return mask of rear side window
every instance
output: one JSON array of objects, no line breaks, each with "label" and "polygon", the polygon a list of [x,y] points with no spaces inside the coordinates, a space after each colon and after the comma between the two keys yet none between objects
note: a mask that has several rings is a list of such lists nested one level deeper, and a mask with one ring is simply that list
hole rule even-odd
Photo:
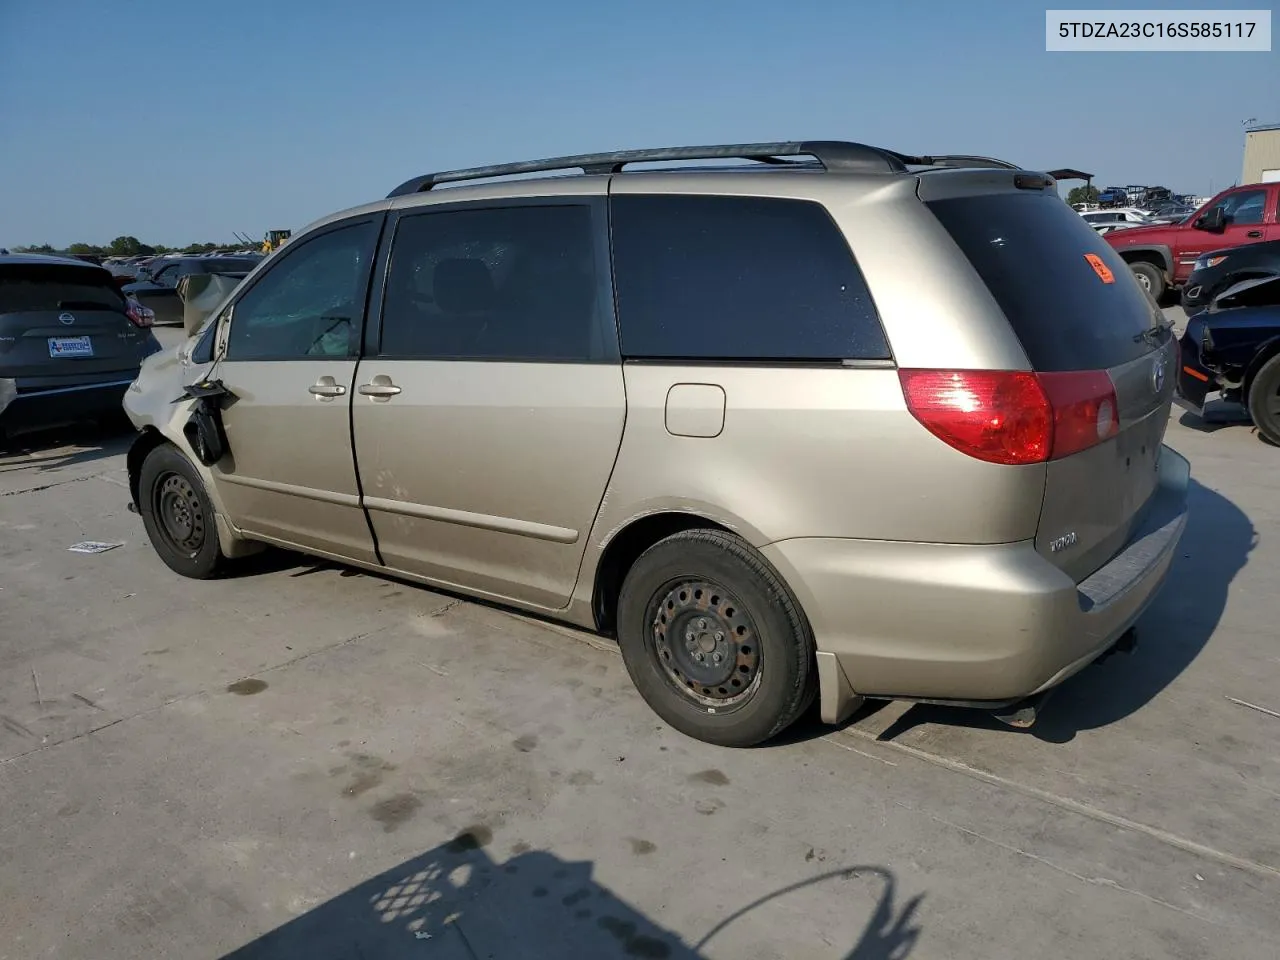
[{"label": "rear side window", "polygon": [[[927,204],[975,268],[1009,321],[1035,370],[1043,372],[1104,369],[1137,359],[1152,349],[1142,335],[1156,323],[1156,306],[1134,280],[1127,265],[1103,238],[1057,197],[1047,194],[1021,192],[935,200]],[[1100,260],[1098,270],[1089,258]]]},{"label": "rear side window", "polygon": [[41,265],[0,266],[0,313],[104,309],[123,311],[124,304],[109,272],[56,265]]},{"label": "rear side window", "polygon": [[868,291],[844,237],[823,206],[807,201],[771,198],[624,195],[613,197],[611,218],[616,292],[624,356],[628,358],[769,361],[889,359],[890,352]]}]

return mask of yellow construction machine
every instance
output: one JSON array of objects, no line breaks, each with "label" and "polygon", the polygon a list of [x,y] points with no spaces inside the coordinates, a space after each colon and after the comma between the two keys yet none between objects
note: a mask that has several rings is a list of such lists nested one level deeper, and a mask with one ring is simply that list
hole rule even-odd
[{"label": "yellow construction machine", "polygon": [[267,231],[261,250],[264,255],[270,254],[286,242],[291,235],[291,230],[285,229],[275,229]]}]

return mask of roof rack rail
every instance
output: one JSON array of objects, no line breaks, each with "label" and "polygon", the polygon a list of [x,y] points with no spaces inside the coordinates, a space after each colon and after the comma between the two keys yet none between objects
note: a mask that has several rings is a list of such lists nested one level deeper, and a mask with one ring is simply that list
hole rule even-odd
[{"label": "roof rack rail", "polygon": [[393,198],[427,191],[443,183],[511,176],[532,173],[579,169],[587,174],[620,173],[626,165],[637,163],[718,159],[740,159],[774,165],[788,163],[790,157],[812,157],[825,170],[832,172],[901,173],[907,171],[903,156],[896,152],[859,143],[840,141],[792,141],[782,142],[694,146],[631,150],[579,155],[477,167],[426,174],[407,180],[387,196]]},{"label": "roof rack rail", "polygon": [[945,167],[991,167],[1014,170],[1023,169],[1018,164],[994,158],[968,155],[937,155],[913,157],[898,155],[906,165],[938,166]]},{"label": "roof rack rail", "polygon": [[535,173],[578,169],[587,174],[616,174],[633,163],[726,159],[740,159],[776,166],[794,163],[793,157],[811,157],[828,172],[905,173],[908,166],[989,167],[1018,170],[1019,165],[998,159],[966,155],[911,156],[887,149],[846,141],[790,141],[780,142],[655,148],[577,155],[443,171],[411,178],[388,194],[388,199],[428,191],[439,184]]}]

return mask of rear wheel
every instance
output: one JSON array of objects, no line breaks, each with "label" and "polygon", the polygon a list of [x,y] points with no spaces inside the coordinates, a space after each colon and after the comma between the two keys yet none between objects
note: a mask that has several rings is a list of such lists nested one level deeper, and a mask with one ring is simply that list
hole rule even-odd
[{"label": "rear wheel", "polygon": [[1140,285],[1157,301],[1163,296],[1166,288],[1166,282],[1162,271],[1156,265],[1143,261],[1130,263],[1130,268]]},{"label": "rear wheel", "polygon": [[641,696],[659,716],[676,729],[699,740],[724,746],[749,747],[771,738],[789,726],[813,700],[816,688],[811,630],[789,590],[763,558],[738,537],[716,530],[691,530],[663,539],[640,556],[628,573],[619,598],[618,639],[626,667]]},{"label": "rear wheel", "polygon": [[197,579],[207,579],[215,577],[226,561],[218,541],[214,511],[198,471],[176,447],[166,443],[150,451],[143,462],[139,475],[139,509],[152,546],[165,564],[180,575]]},{"label": "rear wheel", "polygon": [[1280,445],[1280,355],[1276,355],[1266,362],[1254,377],[1248,395],[1248,407],[1250,415],[1259,432],[1272,444]]}]

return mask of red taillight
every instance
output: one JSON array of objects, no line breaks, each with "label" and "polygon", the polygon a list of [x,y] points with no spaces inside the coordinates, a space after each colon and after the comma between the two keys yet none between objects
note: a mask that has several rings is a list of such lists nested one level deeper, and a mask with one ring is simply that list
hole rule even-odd
[{"label": "red taillight", "polygon": [[1051,450],[1051,458],[1056,459],[1072,455],[1111,438],[1119,431],[1117,401],[1113,383],[1106,371],[1084,371],[1080,372],[1040,373],[1037,377],[1054,412],[1054,435]]},{"label": "red taillight", "polygon": [[898,372],[909,411],[934,435],[965,454],[987,462],[1012,465],[1038,463],[1076,453],[1114,436],[1118,429],[1115,392],[1107,372],[1099,371],[1041,374],[1022,371],[957,371],[902,369]]},{"label": "red taillight", "polygon": [[126,313],[129,319],[137,326],[141,328],[149,328],[153,326],[155,314],[151,309],[144,306],[138,301],[130,297],[126,299]]}]

